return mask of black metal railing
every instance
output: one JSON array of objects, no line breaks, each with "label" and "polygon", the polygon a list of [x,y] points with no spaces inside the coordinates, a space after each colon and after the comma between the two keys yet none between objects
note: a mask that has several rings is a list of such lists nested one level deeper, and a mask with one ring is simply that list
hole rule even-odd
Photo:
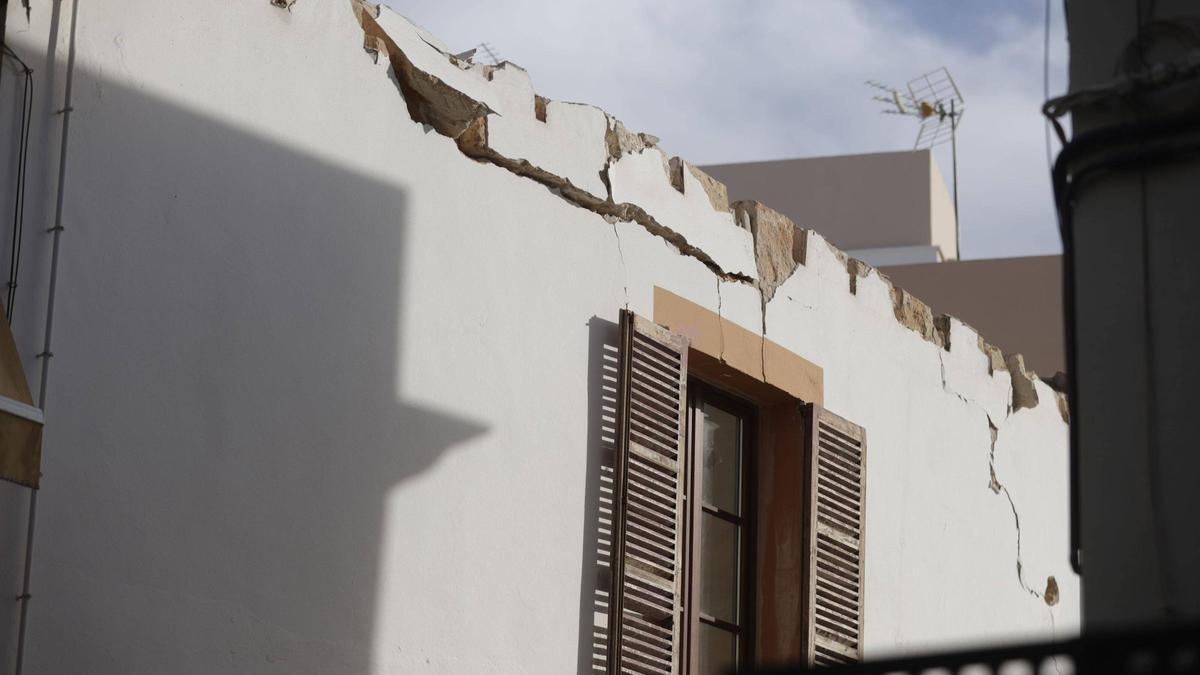
[{"label": "black metal railing", "polygon": [[989,673],[1070,674],[1111,673],[1148,674],[1171,673],[1200,673],[1200,623],[1165,628],[1105,633],[1089,633],[1084,637],[1066,641],[1005,646],[885,659],[828,668],[788,667],[759,670],[756,675],[794,675],[802,673],[852,673],[867,674],[906,673],[911,674],[934,673],[983,675]]}]

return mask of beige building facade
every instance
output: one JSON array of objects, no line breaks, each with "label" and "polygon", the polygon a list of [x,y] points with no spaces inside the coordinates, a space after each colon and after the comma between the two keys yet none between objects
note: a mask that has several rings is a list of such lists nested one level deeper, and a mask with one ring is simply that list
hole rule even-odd
[{"label": "beige building facade", "polygon": [[875,266],[910,264],[959,259],[953,200],[931,151],[920,150],[712,165],[702,168],[727,186],[732,200],[753,199],[770,204],[802,226],[820,230],[848,254]]},{"label": "beige building facade", "polygon": [[713,165],[703,168],[727,186],[731,199],[760,199],[774,206],[797,223],[820,231],[848,254],[878,268],[895,282],[925,300],[935,311],[950,314],[977,328],[1005,352],[1022,352],[1026,364],[1045,377],[1066,371],[1062,306],[1061,256],[1056,255],[960,261],[953,201],[931,151],[921,150]]}]

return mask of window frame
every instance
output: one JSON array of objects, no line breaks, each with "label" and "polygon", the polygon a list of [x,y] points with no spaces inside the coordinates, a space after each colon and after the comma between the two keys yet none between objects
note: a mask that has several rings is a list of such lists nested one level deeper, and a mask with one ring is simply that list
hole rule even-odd
[{"label": "window frame", "polygon": [[[737,656],[739,669],[752,666],[755,652],[755,623],[757,611],[756,583],[757,569],[757,525],[758,507],[757,474],[759,409],[757,405],[689,372],[687,383],[686,441],[688,445],[684,503],[685,510],[683,623],[683,673],[698,673],[699,666],[700,628],[702,622],[736,634],[738,643]],[[741,458],[739,489],[741,514],[739,549],[740,584],[738,590],[738,624],[734,625],[699,612],[700,582],[703,575],[699,534],[704,512],[731,523],[717,512],[718,508],[702,503],[703,485],[701,471],[702,440],[697,422],[699,411],[706,402],[742,419]]]}]

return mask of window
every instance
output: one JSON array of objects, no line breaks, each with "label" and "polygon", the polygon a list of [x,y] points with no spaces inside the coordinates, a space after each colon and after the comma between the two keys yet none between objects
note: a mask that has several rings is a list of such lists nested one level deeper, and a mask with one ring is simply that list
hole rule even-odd
[{"label": "window", "polygon": [[[723,363],[689,348],[688,339],[624,310],[621,315],[609,563],[610,580],[603,666],[610,674],[706,675],[753,667],[757,659],[825,665],[862,660],[866,441],[863,429],[811,403],[805,404],[761,382],[757,392],[738,386],[750,400],[737,399],[705,383],[726,377]],[[761,547],[767,553],[761,566],[752,554]],[[689,360],[695,355],[695,377],[689,378]],[[770,470],[759,474],[759,457]],[[765,480],[760,500],[756,486]]]},{"label": "window", "polygon": [[686,568],[688,590],[683,601],[687,612],[687,667],[685,671],[699,675],[722,675],[752,663],[753,583],[753,519],[752,478],[753,444],[756,415],[752,405],[724,394],[693,378],[688,384],[689,399],[688,472]]}]

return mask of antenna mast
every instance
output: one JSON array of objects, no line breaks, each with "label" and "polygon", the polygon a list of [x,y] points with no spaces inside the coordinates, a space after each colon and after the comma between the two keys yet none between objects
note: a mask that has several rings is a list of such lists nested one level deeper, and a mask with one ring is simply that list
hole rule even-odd
[{"label": "antenna mast", "polygon": [[953,198],[956,232],[956,247],[961,258],[958,200],[956,131],[965,107],[962,95],[947,68],[943,67],[908,81],[904,90],[887,86],[874,81],[867,81],[868,85],[884,93],[872,98],[888,106],[880,112],[887,114],[903,115],[917,118],[920,122],[914,149],[931,149],[948,141],[951,145]]},{"label": "antenna mast", "polygon": [[480,43],[476,48],[480,50],[492,61],[492,65],[499,65],[501,61],[500,57],[497,54],[494,47],[490,43],[485,41]]}]

